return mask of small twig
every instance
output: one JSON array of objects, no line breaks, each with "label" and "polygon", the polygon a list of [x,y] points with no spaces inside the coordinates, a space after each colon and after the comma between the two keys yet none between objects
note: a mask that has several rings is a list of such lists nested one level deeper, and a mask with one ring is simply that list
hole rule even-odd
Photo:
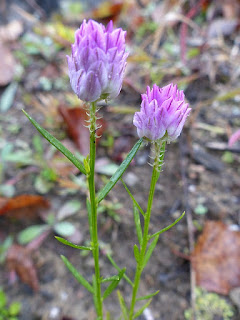
[{"label": "small twig", "polygon": [[[194,228],[192,218],[191,211],[188,199],[188,184],[186,174],[186,165],[185,161],[186,161],[184,146],[183,137],[181,136],[179,140],[180,156],[180,161],[181,175],[183,186],[184,203],[187,221],[188,236],[190,253],[193,251],[195,242],[194,239]],[[190,274],[191,296],[191,304],[193,312],[193,315],[192,320],[195,320],[196,310],[196,298],[195,294],[196,280],[195,272],[192,266],[192,264],[190,264]]]}]

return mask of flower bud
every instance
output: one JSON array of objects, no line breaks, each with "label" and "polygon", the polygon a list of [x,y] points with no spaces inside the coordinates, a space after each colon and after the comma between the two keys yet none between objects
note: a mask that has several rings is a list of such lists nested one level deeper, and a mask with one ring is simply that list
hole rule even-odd
[{"label": "flower bud", "polygon": [[161,139],[169,142],[175,140],[180,134],[187,117],[191,110],[188,105],[184,100],[185,98],[183,91],[179,91],[176,85],[170,84],[160,89],[155,83],[152,90],[147,86],[147,93],[142,95],[142,102],[140,112],[136,112],[134,116],[133,123],[136,126],[139,137],[144,137],[150,140],[157,140]]},{"label": "flower bud", "polygon": [[126,64],[126,60],[128,55],[125,51],[125,32],[121,28],[113,29],[112,21],[110,21],[106,28],[103,25],[91,20],[87,22],[84,20],[81,26],[75,33],[75,41],[72,47],[72,52],[71,56],[67,56],[68,61],[70,82],[73,90],[82,101],[93,102],[99,99],[114,98],[119,94],[122,86],[123,75]]}]

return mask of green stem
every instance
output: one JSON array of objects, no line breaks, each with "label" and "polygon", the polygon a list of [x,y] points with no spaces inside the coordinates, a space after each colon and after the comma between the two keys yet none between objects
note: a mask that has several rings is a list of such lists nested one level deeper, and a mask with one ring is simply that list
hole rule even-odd
[{"label": "green stem", "polygon": [[95,292],[96,300],[96,309],[97,315],[99,320],[103,319],[102,303],[101,292],[101,282],[99,260],[99,245],[98,236],[97,213],[97,208],[95,186],[95,169],[96,147],[96,102],[92,102],[90,110],[90,172],[88,176],[88,181],[90,198],[91,210],[92,234],[92,240],[91,238],[93,249],[93,255],[95,267],[96,289],[96,294]]},{"label": "green stem", "polygon": [[155,190],[156,184],[158,180],[160,173],[161,167],[163,160],[165,148],[165,143],[163,143],[162,147],[157,143],[155,143],[155,159],[153,167],[152,175],[149,193],[148,200],[147,210],[144,219],[144,229],[142,241],[140,245],[140,250],[139,261],[137,261],[137,266],[135,276],[132,293],[132,297],[129,316],[129,320],[132,320],[134,316],[134,309],[136,301],[142,272],[144,268],[143,265],[147,247],[149,239],[149,228],[151,213],[152,206]]}]

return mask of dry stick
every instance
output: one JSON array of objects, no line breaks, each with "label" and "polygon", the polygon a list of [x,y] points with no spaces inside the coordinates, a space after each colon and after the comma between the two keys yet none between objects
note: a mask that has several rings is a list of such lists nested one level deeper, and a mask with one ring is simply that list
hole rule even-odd
[{"label": "dry stick", "polygon": [[[181,176],[183,185],[184,205],[186,214],[189,244],[190,253],[193,252],[194,246],[194,232],[192,217],[188,199],[188,184],[186,174],[186,164],[184,160],[186,159],[185,156],[186,152],[184,151],[185,147],[184,145],[183,136],[180,136],[179,142],[180,154],[180,160]],[[191,306],[193,311],[193,315],[192,320],[196,320],[196,294],[195,296],[196,279],[195,272],[193,268],[192,264],[190,264],[190,274],[191,296]]]}]

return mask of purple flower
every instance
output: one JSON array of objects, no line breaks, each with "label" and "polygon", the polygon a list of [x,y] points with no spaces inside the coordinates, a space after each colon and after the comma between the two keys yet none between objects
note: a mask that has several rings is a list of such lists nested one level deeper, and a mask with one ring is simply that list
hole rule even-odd
[{"label": "purple flower", "polygon": [[153,140],[163,139],[169,142],[176,139],[180,134],[187,117],[191,110],[188,105],[184,100],[185,97],[183,91],[179,91],[176,85],[170,84],[160,89],[155,83],[152,90],[147,86],[147,93],[142,95],[142,103],[140,112],[136,112],[134,116],[133,123],[137,128],[137,131],[140,138],[143,137]]},{"label": "purple flower", "polygon": [[121,90],[124,70],[126,65],[126,59],[128,55],[125,51],[125,39],[126,31],[123,31],[121,28],[113,29],[113,24],[111,20],[105,29],[103,25],[91,20],[88,21],[84,20],[81,26],[75,33],[75,41],[72,47],[72,52],[71,56],[67,56],[68,60],[70,82],[73,90],[81,100],[92,102],[102,98],[115,98]]}]

